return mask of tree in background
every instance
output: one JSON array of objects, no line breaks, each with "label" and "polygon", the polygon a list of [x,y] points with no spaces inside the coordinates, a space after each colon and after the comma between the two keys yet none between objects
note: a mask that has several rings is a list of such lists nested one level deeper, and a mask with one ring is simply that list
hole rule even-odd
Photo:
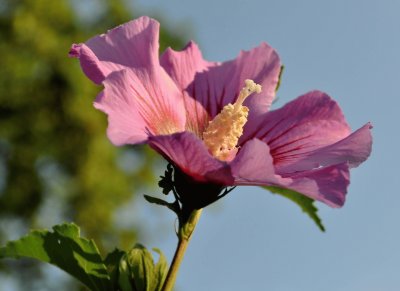
[{"label": "tree in background", "polygon": [[[92,98],[100,88],[93,85],[83,76],[76,61],[70,60],[67,56],[71,43],[87,38],[133,18],[123,1],[91,1],[85,4],[63,0],[3,0],[0,6],[0,201],[0,243],[2,244],[13,236],[18,236],[31,227],[42,227],[68,220],[76,221],[82,228],[86,236],[94,239],[101,250],[117,245],[123,248],[131,247],[137,236],[137,230],[118,228],[113,215],[118,208],[132,199],[133,189],[155,184],[152,168],[158,160],[148,148],[115,148],[105,137],[106,120],[104,114],[92,109]],[[4,272],[11,266],[17,267],[22,285],[26,278],[40,277],[40,269],[35,267],[35,262],[11,262],[2,268]],[[160,41],[161,51],[167,46],[182,47],[181,40],[162,29]]]}]

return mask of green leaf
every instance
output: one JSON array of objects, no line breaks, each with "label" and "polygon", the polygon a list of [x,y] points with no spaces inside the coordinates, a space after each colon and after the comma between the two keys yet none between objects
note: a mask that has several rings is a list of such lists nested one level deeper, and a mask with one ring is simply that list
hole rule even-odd
[{"label": "green leaf", "polygon": [[155,279],[153,275],[154,262],[151,254],[143,245],[138,244],[127,254],[128,258],[128,262],[131,268],[134,280],[135,286],[138,291],[154,291],[151,287],[152,284]]},{"label": "green leaf", "polygon": [[132,272],[129,266],[126,255],[121,258],[118,268],[118,289],[116,290],[127,291],[137,291],[134,285],[134,281],[133,279]]},{"label": "green leaf", "polygon": [[278,194],[292,201],[298,205],[315,223],[321,231],[325,232],[325,227],[324,227],[320,218],[317,213],[318,211],[314,204],[314,200],[299,193],[294,191],[277,187],[267,186],[263,186],[262,188],[266,189],[275,194]]},{"label": "green leaf", "polygon": [[122,291],[134,290],[135,291],[160,291],[162,287],[167,274],[168,268],[166,258],[159,249],[153,249],[153,251],[159,254],[159,261],[155,264],[151,253],[141,244],[136,244],[133,249],[132,249],[122,257],[119,266],[119,286]]},{"label": "green leaf", "polygon": [[277,85],[275,89],[275,93],[276,92],[279,90],[281,83],[282,76],[284,71],[284,67],[285,69],[284,65],[281,65],[280,71],[278,79]]},{"label": "green leaf", "polygon": [[[107,267],[108,271],[110,275],[110,279],[113,287],[113,290],[120,290],[118,289],[119,271],[119,266],[121,259],[126,253],[125,251],[122,251],[116,248],[114,251],[108,254],[104,261],[104,263]],[[131,291],[131,288],[127,290]],[[124,291],[124,289],[121,290]]]},{"label": "green leaf", "polygon": [[116,249],[107,255],[107,256],[104,261],[104,264],[108,267],[114,268],[114,267],[118,266],[119,262],[122,257],[122,256],[126,254],[127,253],[123,251],[116,248]]},{"label": "green leaf", "polygon": [[58,266],[61,269],[73,276],[92,290],[112,290],[112,287],[109,275],[97,248],[93,241],[80,237],[80,230],[74,223],[66,224],[57,225],[53,227],[54,233],[47,230],[35,230],[18,240],[14,241],[8,242],[6,246],[0,248],[0,259],[5,258],[32,258]]},{"label": "green leaf", "polygon": [[155,283],[156,281],[157,283],[154,290],[157,291],[161,291],[163,286],[163,284],[167,275],[168,269],[168,264],[166,258],[162,252],[158,249],[153,247],[153,251],[159,254],[159,259],[154,269],[154,274],[156,277]]}]

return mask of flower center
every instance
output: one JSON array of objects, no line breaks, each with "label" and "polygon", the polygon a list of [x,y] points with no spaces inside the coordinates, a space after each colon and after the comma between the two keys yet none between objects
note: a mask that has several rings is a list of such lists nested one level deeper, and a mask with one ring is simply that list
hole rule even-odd
[{"label": "flower center", "polygon": [[218,159],[224,161],[231,161],[236,155],[238,148],[236,147],[239,139],[243,132],[243,128],[247,120],[249,108],[242,105],[245,99],[254,92],[259,93],[261,92],[261,85],[257,84],[251,80],[245,80],[245,87],[241,89],[240,93],[236,101],[233,105],[230,103],[223,107],[222,111],[211,121],[209,123],[207,128],[203,133],[203,140],[206,146],[212,155]]}]

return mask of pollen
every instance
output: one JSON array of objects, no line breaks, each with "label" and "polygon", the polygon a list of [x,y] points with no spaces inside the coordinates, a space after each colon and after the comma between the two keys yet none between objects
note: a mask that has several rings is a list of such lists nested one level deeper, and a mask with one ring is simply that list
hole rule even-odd
[{"label": "pollen", "polygon": [[234,104],[230,103],[223,107],[222,111],[211,121],[209,123],[207,128],[203,133],[203,140],[210,153],[219,160],[226,161],[230,161],[235,157],[238,150],[237,145],[239,139],[243,132],[243,128],[247,120],[249,110],[248,107],[242,105],[246,98],[253,93],[261,93],[261,85],[257,84],[251,80],[245,80],[245,87],[241,89],[238,98]]}]

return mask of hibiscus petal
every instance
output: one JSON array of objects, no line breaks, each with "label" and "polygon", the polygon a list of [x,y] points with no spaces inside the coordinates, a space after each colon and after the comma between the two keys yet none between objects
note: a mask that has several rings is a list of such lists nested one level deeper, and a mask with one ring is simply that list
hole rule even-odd
[{"label": "hibiscus petal", "polygon": [[217,65],[215,63],[209,62],[203,59],[202,54],[198,46],[194,41],[190,41],[182,51],[176,51],[170,48],[167,48],[160,58],[160,64],[172,78],[181,90],[185,90],[194,79],[196,73],[204,71],[209,67]]},{"label": "hibiscus petal", "polygon": [[254,139],[246,142],[230,165],[232,170],[232,173],[235,178],[235,185],[280,185],[284,184],[285,185],[292,181],[289,179],[286,180],[275,174],[272,156],[270,155],[269,148],[267,144],[257,139]]},{"label": "hibiscus petal", "polygon": [[293,164],[286,165],[286,167],[280,164],[280,171],[285,172],[300,171],[317,167],[326,166],[347,162],[351,168],[356,167],[368,158],[371,152],[372,146],[372,137],[370,129],[372,128],[372,124],[368,123],[347,137],[333,144],[303,155],[302,158]]},{"label": "hibiscus petal", "polygon": [[185,173],[200,182],[208,182],[225,185],[233,185],[233,178],[231,174],[230,168],[227,164],[216,159],[210,155],[203,142],[193,134],[188,132],[182,132],[171,135],[157,136],[149,136],[149,145],[162,155],[173,164],[177,166]]},{"label": "hibiscus petal", "polygon": [[158,64],[158,54],[159,46],[158,42],[159,34],[159,23],[148,17],[140,17],[138,19],[128,22],[109,31],[105,34],[94,37],[83,44],[77,45],[73,45],[70,52],[70,56],[79,58],[84,73],[95,83],[100,84],[110,72],[121,70],[127,67],[144,67]]},{"label": "hibiscus petal", "polygon": [[235,102],[241,89],[244,87],[244,80],[251,79],[257,83],[262,85],[262,93],[253,95],[247,98],[244,104],[250,108],[250,118],[254,118],[259,114],[268,110],[275,96],[275,90],[278,82],[281,65],[279,58],[275,50],[265,43],[249,51],[242,51],[236,59],[222,63],[219,65],[211,67],[207,71],[196,74],[193,83],[186,89],[191,97],[199,101],[206,109],[211,118],[215,117],[222,109],[226,104]]},{"label": "hibiscus petal", "polygon": [[341,164],[335,165],[315,170],[305,171],[288,176],[293,179],[292,183],[286,187],[296,191],[311,198],[322,202],[332,207],[340,207],[344,205],[347,188],[350,182],[349,168],[346,162]]},{"label": "hibiscus petal", "polygon": [[300,172],[293,174],[289,174],[282,177],[275,173],[272,156],[270,155],[268,145],[258,139],[254,139],[249,141],[242,147],[237,156],[230,164],[235,181],[235,185],[257,185],[276,186],[296,191],[311,198],[322,202],[332,207],[338,207],[343,205],[345,200],[345,196],[349,182],[349,170],[348,165],[344,163],[314,170]]},{"label": "hibiscus petal", "polygon": [[117,145],[128,144],[133,144],[145,142],[149,134],[153,135],[170,134],[184,130],[185,122],[185,116],[183,103],[180,93],[173,82],[161,67],[155,68],[136,68],[128,69],[112,73],[103,82],[105,89],[96,99],[94,106],[108,115],[109,124],[108,131],[108,136],[113,143]]},{"label": "hibiscus petal", "polygon": [[294,164],[308,153],[323,147],[334,143],[346,137],[350,134],[350,129],[338,104],[323,92],[313,91],[302,96],[287,104],[281,108],[267,113],[257,121],[250,121],[245,125],[244,134],[238,143],[241,144],[252,138],[257,137],[268,144],[278,173],[296,171],[296,169],[290,169],[290,165]]},{"label": "hibiscus petal", "polygon": [[203,131],[209,120],[208,114],[203,105],[187,93],[186,89],[193,81],[196,73],[202,72],[206,70],[210,67],[216,65],[216,63],[212,63],[204,60],[200,50],[195,42],[191,41],[182,51],[175,51],[169,48],[164,52],[160,58],[160,63],[162,66],[174,81],[182,92],[187,115],[187,122],[186,126],[187,130],[194,132],[197,136],[201,136]]}]

